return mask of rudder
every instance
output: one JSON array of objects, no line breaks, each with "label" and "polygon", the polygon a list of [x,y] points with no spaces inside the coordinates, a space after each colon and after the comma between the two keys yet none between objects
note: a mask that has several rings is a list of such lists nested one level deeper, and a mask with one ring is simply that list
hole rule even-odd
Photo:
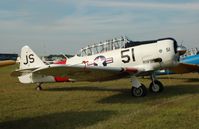
[{"label": "rudder", "polygon": [[21,52],[20,65],[20,69],[28,69],[37,68],[45,65],[41,59],[34,53],[29,46],[24,46],[23,48],[22,46]]}]

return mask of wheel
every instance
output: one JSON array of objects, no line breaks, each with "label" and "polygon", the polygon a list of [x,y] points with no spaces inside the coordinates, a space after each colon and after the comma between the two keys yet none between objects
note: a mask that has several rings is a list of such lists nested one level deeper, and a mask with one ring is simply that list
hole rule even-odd
[{"label": "wheel", "polygon": [[137,97],[146,96],[147,90],[146,88],[142,83],[141,86],[137,88],[136,87],[132,87],[131,91],[132,95],[133,96]]},{"label": "wheel", "polygon": [[36,89],[38,91],[42,90],[42,87],[41,86],[37,86]]},{"label": "wheel", "polygon": [[158,93],[162,92],[164,88],[163,85],[160,81],[156,80],[155,80],[153,85],[153,82],[151,83],[149,87],[149,91],[154,93]]},{"label": "wheel", "polygon": [[38,91],[42,90],[42,86],[41,88],[42,83],[37,83],[36,91],[37,90]]}]

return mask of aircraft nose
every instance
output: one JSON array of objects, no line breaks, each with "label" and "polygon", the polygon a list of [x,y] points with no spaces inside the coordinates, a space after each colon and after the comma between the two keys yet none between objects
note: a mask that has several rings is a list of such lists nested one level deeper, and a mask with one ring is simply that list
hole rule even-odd
[{"label": "aircraft nose", "polygon": [[180,54],[178,55],[182,55],[186,53],[187,49],[186,47],[181,45],[182,46],[178,46],[177,48],[177,52]]}]

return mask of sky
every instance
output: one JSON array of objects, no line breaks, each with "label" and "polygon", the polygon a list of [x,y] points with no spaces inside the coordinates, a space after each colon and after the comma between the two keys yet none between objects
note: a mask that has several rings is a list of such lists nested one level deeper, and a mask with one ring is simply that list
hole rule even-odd
[{"label": "sky", "polygon": [[168,37],[172,37],[176,39],[179,45],[181,44],[189,48],[199,47],[199,0],[0,0],[0,53],[20,53],[21,46],[28,45],[39,55],[58,54],[76,54],[81,48],[91,44],[97,43],[123,35],[125,35],[130,39],[135,41],[152,40]]}]

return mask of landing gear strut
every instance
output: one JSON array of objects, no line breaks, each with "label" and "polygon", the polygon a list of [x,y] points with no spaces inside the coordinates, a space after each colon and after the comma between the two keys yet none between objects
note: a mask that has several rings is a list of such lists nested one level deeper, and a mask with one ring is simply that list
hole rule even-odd
[{"label": "landing gear strut", "polygon": [[130,77],[132,78],[132,89],[131,90],[132,96],[139,97],[145,96],[147,92],[147,90],[145,86],[139,82],[135,76]]},{"label": "landing gear strut", "polygon": [[42,83],[37,83],[36,91],[37,90],[38,91],[42,90],[42,86],[41,88]]},{"label": "landing gear strut", "polygon": [[152,81],[149,87],[149,91],[155,93],[159,93],[163,91],[164,87],[162,83],[160,81],[156,80],[156,78],[154,72],[151,76],[151,79]]}]

